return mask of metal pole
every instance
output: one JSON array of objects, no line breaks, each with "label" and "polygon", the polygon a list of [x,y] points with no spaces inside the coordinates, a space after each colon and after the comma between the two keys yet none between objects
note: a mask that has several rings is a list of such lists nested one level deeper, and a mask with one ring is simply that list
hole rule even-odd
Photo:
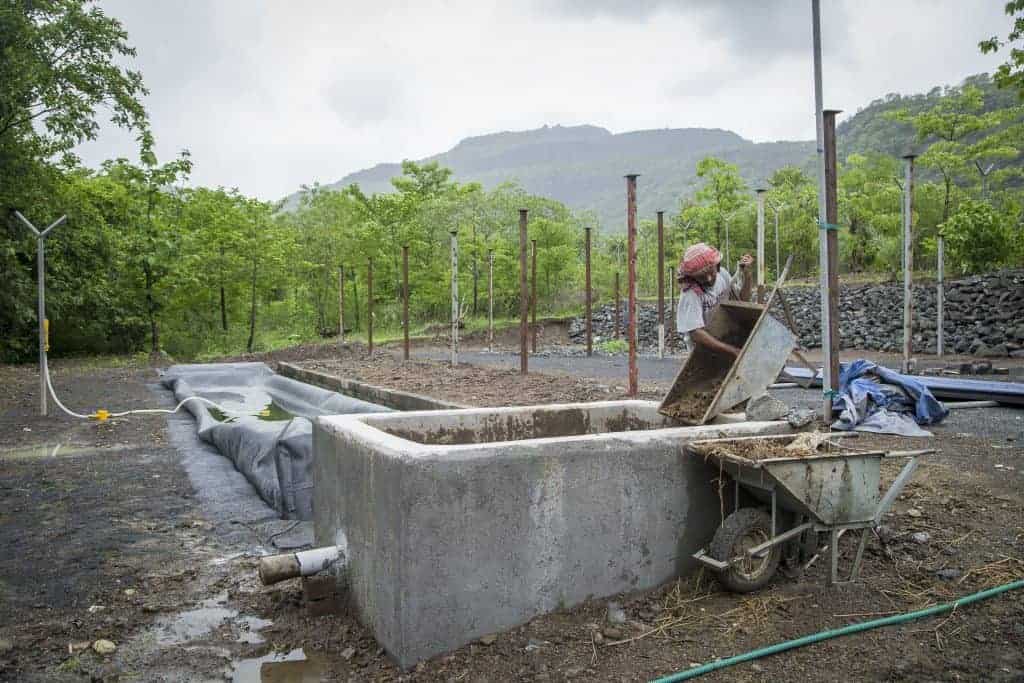
[{"label": "metal pole", "polygon": [[18,211],[14,211],[16,217],[24,223],[36,237],[37,247],[37,291],[38,347],[40,378],[40,416],[48,416],[47,391],[48,361],[47,357],[48,347],[48,323],[45,310],[45,239],[49,232],[66,220],[66,216],[62,216],[45,229],[40,231]]},{"label": "metal pole", "polygon": [[819,276],[821,295],[821,342],[823,354],[823,413],[826,423],[830,423],[832,414],[832,367],[830,334],[831,330],[828,275],[828,254],[827,239],[824,234],[827,225],[825,157],[821,51],[820,0],[812,0],[812,34],[817,156],[818,186],[819,260]]},{"label": "metal pole", "polygon": [[902,157],[906,160],[905,169],[904,192],[904,219],[903,223],[904,247],[904,292],[903,349],[902,370],[905,374],[910,371],[910,367],[912,351],[912,325],[913,321],[912,298],[913,246],[913,204],[914,160],[917,155],[909,154]]},{"label": "metal pole", "polygon": [[665,350],[665,319],[664,274],[665,270],[664,259],[664,227],[663,223],[664,211],[657,211],[658,266],[658,275],[657,279],[658,293],[658,334],[659,358],[663,358]]},{"label": "metal pole", "polygon": [[367,269],[367,309],[368,313],[367,318],[367,334],[368,354],[372,356],[373,350],[373,278],[372,263],[373,259],[369,257]]},{"label": "metal pole", "polygon": [[937,355],[941,358],[944,354],[944,237],[940,232],[937,238]]},{"label": "metal pole", "polygon": [[764,300],[765,280],[765,227],[764,223],[765,219],[765,189],[756,189],[757,207],[756,257],[756,267],[757,301],[762,304]]},{"label": "metal pole", "polygon": [[731,268],[730,251],[729,222],[730,218],[727,218],[725,222],[725,261],[727,266]]},{"label": "metal pole", "polygon": [[637,342],[637,293],[636,270],[637,253],[636,194],[636,174],[626,175],[627,187],[627,251],[628,323],[628,357],[629,361],[628,392],[629,397],[635,397],[638,393]]},{"label": "metal pole", "polygon": [[838,233],[835,227],[838,222],[837,165],[837,153],[835,123],[838,110],[824,110],[823,117],[825,150],[826,188],[826,219],[828,226],[826,233],[826,242],[828,257],[827,281],[828,285],[829,331],[830,386],[832,391],[838,391],[839,371],[839,349],[840,345],[839,324],[840,319],[838,310],[840,290],[838,276],[839,257],[838,252]]},{"label": "metal pole", "polygon": [[519,279],[520,289],[520,374],[528,374],[528,350],[527,346],[528,328],[528,311],[527,268],[527,239],[528,209],[519,209],[519,219],[520,275]]},{"label": "metal pole", "polygon": [[616,271],[614,281],[614,339],[618,339],[620,335],[620,305],[621,301],[620,296],[620,275],[618,271]]},{"label": "metal pole", "polygon": [[675,302],[675,291],[676,285],[673,267],[669,266],[667,269],[669,297],[669,309],[673,315],[669,319],[673,321],[672,326],[673,331],[677,331],[674,324],[676,307]]},{"label": "metal pole", "polygon": [[587,357],[592,356],[592,304],[591,261],[591,228],[586,226],[585,231],[585,324],[586,349]]},{"label": "metal pole", "polygon": [[531,349],[532,353],[537,353],[537,321],[536,317],[537,313],[537,242],[535,239],[531,241],[532,252],[531,279]]},{"label": "metal pole", "polygon": [[403,357],[406,361],[410,359],[410,343],[409,338],[410,334],[409,323],[409,285],[408,262],[408,245],[403,245],[402,249],[403,261],[402,271],[403,283]]},{"label": "metal pole", "polygon": [[458,246],[457,231],[454,230],[450,232],[451,237],[450,241],[451,247],[451,324],[450,357],[451,366],[455,367],[457,363],[458,327],[460,314],[458,292]]},{"label": "metal pole", "polygon": [[782,207],[781,205],[779,206],[773,207],[775,214],[775,231],[774,235],[775,257],[775,261],[776,269],[774,274],[774,278],[778,278],[781,272],[782,265],[780,259],[779,230],[779,212]]},{"label": "metal pole", "polygon": [[344,345],[344,337],[344,264],[339,265],[339,299],[338,303],[339,307],[339,345]]},{"label": "metal pole", "polygon": [[493,282],[494,250],[492,249],[488,251],[488,345],[488,351],[493,351],[494,332],[493,325],[493,314],[494,310],[493,301],[494,297]]}]

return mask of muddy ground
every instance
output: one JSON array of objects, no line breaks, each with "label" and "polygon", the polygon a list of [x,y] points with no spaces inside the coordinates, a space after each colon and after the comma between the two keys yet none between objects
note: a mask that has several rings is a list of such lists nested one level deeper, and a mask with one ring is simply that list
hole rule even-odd
[{"label": "muddy ground", "polygon": [[[779,576],[768,588],[746,597],[723,593],[703,574],[642,594],[620,596],[626,623],[609,624],[607,600],[595,600],[532,622],[420,665],[412,672],[400,673],[353,616],[308,617],[298,581],[264,589],[255,582],[255,558],[264,539],[246,524],[213,517],[207,497],[187,475],[165,416],[147,416],[101,423],[38,417],[37,378],[30,367],[0,367],[0,613],[0,680],[276,680],[421,680],[425,681],[578,680],[642,681],[752,648],[878,616],[927,606],[1024,576],[1024,431],[1023,412],[1004,408],[956,412],[927,444],[941,451],[926,461],[881,530],[870,538],[859,583],[826,588],[823,562]],[[941,616],[842,638],[741,665],[708,676],[706,680],[1024,680],[1024,590]],[[520,376],[514,370],[423,361],[401,363],[388,348],[368,361],[360,348],[305,347],[272,355],[325,371],[464,403],[492,405],[619,398],[625,387],[609,373],[596,380],[562,374]],[[170,396],[155,389],[153,367],[55,361],[54,383],[69,407],[167,406]],[[919,447],[925,442],[876,437],[857,440],[857,447]],[[820,393],[788,390],[779,395],[793,403],[815,404]],[[667,380],[641,377],[645,397],[660,398]],[[114,642],[115,652],[100,655],[91,648],[100,638]],[[844,559],[849,559],[855,538],[843,538]],[[893,477],[900,463],[886,463],[886,476]]]}]

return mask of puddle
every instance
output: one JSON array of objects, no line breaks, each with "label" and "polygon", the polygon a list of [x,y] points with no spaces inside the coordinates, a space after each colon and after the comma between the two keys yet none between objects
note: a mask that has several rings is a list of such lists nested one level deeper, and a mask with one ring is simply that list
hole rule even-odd
[{"label": "puddle", "polygon": [[238,627],[239,635],[234,640],[241,643],[258,644],[265,642],[257,631],[270,625],[272,621],[250,616],[240,616],[236,610],[224,606],[228,594],[224,592],[202,602],[198,608],[183,612],[158,624],[156,636],[160,645],[178,645],[205,637],[226,622],[230,621]]},{"label": "puddle", "polygon": [[320,655],[307,657],[301,647],[286,653],[273,653],[262,657],[240,660],[235,662],[231,680],[235,683],[318,683],[323,680],[328,668],[325,659]]},{"label": "puddle", "polygon": [[[292,419],[295,416],[271,400],[271,401],[245,415],[229,414],[222,411],[212,406],[207,406],[211,416],[219,422],[230,423],[243,419],[255,418],[261,421],[283,421]],[[246,408],[247,413],[250,409]]]}]

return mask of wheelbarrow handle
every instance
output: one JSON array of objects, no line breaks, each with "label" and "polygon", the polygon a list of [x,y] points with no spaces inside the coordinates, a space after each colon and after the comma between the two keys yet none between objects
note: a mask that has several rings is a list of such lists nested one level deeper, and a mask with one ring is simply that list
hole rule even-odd
[{"label": "wheelbarrow handle", "polygon": [[[908,451],[902,452],[902,455],[909,458],[908,460],[880,502],[874,516],[874,525],[879,524],[883,515],[885,514],[902,491],[911,478],[918,465],[918,459],[920,455],[934,452],[934,450],[927,449],[922,451]],[[895,457],[895,454],[887,454],[887,457],[891,456]]]},{"label": "wheelbarrow handle", "polygon": [[937,452],[936,449],[920,449],[918,450],[892,451],[885,452],[884,457],[887,458],[916,457],[933,454]]}]

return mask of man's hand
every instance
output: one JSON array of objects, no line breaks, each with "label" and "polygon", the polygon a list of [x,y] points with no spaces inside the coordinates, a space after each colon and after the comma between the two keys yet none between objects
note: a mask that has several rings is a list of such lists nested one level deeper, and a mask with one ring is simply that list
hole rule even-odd
[{"label": "man's hand", "polygon": [[712,335],[703,328],[697,328],[689,332],[692,341],[708,348],[713,351],[723,354],[730,355],[735,358],[739,355],[740,349],[732,345],[718,339]]},{"label": "man's hand", "polygon": [[745,269],[750,266],[754,262],[754,258],[749,254],[744,254],[739,261],[739,266],[741,269]]}]

